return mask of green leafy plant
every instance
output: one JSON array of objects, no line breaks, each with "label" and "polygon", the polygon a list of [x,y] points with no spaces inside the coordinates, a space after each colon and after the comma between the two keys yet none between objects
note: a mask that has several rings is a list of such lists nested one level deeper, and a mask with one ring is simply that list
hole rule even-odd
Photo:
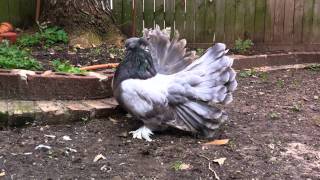
[{"label": "green leafy plant", "polygon": [[57,43],[67,43],[68,41],[68,36],[66,32],[64,30],[57,27],[50,27],[52,28],[47,28],[43,30],[42,29],[40,34],[42,39],[45,43],[46,46],[50,46]]},{"label": "green leafy plant", "polygon": [[278,79],[276,82],[277,87],[282,88],[285,86],[285,81],[281,79]]},{"label": "green leafy plant", "polygon": [[69,61],[63,61],[59,59],[56,59],[52,61],[52,65],[53,65],[55,71],[59,72],[70,73],[82,74],[86,72],[86,71],[79,69],[81,68],[76,67],[68,62]]},{"label": "green leafy plant", "polygon": [[252,40],[248,39],[244,40],[240,38],[235,41],[235,45],[234,50],[239,53],[244,54],[242,53],[246,53],[253,47],[254,43],[253,44]]},{"label": "green leafy plant", "polygon": [[248,70],[241,71],[239,74],[240,77],[245,78],[249,77],[258,76],[258,72],[253,69],[246,69]]},{"label": "green leafy plant", "polygon": [[50,47],[55,44],[60,43],[67,43],[68,41],[68,36],[66,32],[64,30],[57,27],[49,27],[44,29],[40,28],[40,32],[38,32],[32,35],[25,35],[19,38],[17,42],[17,45],[21,47],[30,47],[39,45],[43,44],[46,47]]},{"label": "green leafy plant", "polygon": [[19,49],[19,48],[15,46],[11,46],[10,47],[8,43],[1,43],[0,46],[0,68],[9,69],[17,69],[36,70],[40,70],[42,69],[42,65],[37,61],[33,58],[31,56],[27,51]]},{"label": "green leafy plant", "polygon": [[23,47],[30,47],[34,46],[39,45],[41,41],[41,37],[39,33],[35,33],[34,35],[24,35],[19,38],[18,37],[17,44],[18,46]]},{"label": "green leafy plant", "polygon": [[172,166],[172,168],[176,171],[178,171],[182,169],[182,167],[183,163],[180,161],[176,161]]},{"label": "green leafy plant", "polygon": [[313,71],[320,71],[320,64],[312,64],[314,65],[307,66],[306,69]]}]

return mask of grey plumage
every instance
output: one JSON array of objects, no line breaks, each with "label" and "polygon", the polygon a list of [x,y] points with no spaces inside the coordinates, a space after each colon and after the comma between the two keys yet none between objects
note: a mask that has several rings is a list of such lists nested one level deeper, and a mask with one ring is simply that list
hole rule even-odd
[{"label": "grey plumage", "polygon": [[[159,27],[155,29],[145,30],[143,38],[132,38],[126,41],[126,57],[117,70],[114,79],[114,94],[119,103],[131,113],[144,122],[145,126],[154,131],[166,128],[168,126],[174,127],[183,130],[202,134],[207,137],[211,137],[213,133],[227,118],[227,113],[214,106],[216,104],[228,104],[233,100],[232,93],[237,88],[236,75],[235,71],[231,67],[234,60],[227,56],[226,45],[219,43],[208,49],[204,55],[199,58],[197,58],[194,52],[186,52],[186,40],[180,40],[176,35],[171,42],[167,31],[161,31]],[[137,71],[140,76],[134,75],[137,73],[128,74],[127,67],[134,67],[132,71]],[[151,60],[150,68],[139,68],[145,63],[149,65]],[[150,57],[147,62],[143,57]],[[132,56],[142,58],[136,58],[132,59]],[[126,78],[118,78],[124,77],[124,73]],[[145,74],[149,76],[140,75]]]}]

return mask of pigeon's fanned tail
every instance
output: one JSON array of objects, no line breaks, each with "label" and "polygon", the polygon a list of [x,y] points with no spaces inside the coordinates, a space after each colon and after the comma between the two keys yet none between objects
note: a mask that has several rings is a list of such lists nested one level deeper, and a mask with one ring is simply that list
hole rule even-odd
[{"label": "pigeon's fanned tail", "polygon": [[[215,104],[228,104],[233,100],[232,93],[237,88],[236,73],[231,67],[234,60],[226,55],[227,52],[224,44],[217,43],[217,44],[207,50],[207,52],[201,57],[193,62],[182,71],[174,75],[175,77],[175,85],[169,88],[168,92],[169,94],[169,99],[173,99],[172,103],[175,108],[176,118],[170,125],[185,130],[195,132],[202,132],[206,137],[211,137],[214,129],[217,129],[227,118],[226,113],[215,106]],[[184,103],[176,103],[177,98],[179,100],[184,100]]]},{"label": "pigeon's fanned tail", "polygon": [[172,74],[179,72],[185,68],[192,63],[196,56],[194,51],[186,52],[186,39],[179,40],[179,35],[176,31],[174,38],[170,42],[170,33],[166,30],[161,31],[159,25],[154,29],[145,29],[143,33],[143,37],[148,41],[151,55],[152,55],[154,65],[158,73],[167,75]]},{"label": "pigeon's fanned tail", "polygon": [[203,134],[205,136],[209,138],[213,136],[213,132],[220,127],[221,124],[225,122],[227,118],[227,114],[221,110],[217,108],[208,105],[208,104],[201,102],[194,102],[190,101],[182,105],[176,106],[175,109],[176,116],[175,120],[168,123],[170,125],[180,129],[192,132],[199,132]]}]

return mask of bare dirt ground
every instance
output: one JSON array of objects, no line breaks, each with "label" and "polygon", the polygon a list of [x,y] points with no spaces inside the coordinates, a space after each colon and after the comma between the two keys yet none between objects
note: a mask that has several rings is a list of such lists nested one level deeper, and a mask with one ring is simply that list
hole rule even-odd
[{"label": "bare dirt ground", "polygon": [[[109,119],[98,119],[87,122],[81,121],[67,125],[37,126],[18,129],[8,129],[0,132],[0,176],[5,179],[111,179],[115,180],[126,179],[215,179],[214,171],[220,179],[320,179],[320,72],[308,70],[289,70],[270,72],[262,74],[254,73],[247,77],[239,78],[239,88],[236,93],[234,102],[226,107],[230,115],[230,119],[226,125],[217,132],[216,139],[230,139],[229,143],[223,146],[205,146],[204,143],[212,140],[202,139],[193,135],[173,130],[153,135],[154,142],[149,143],[141,140],[132,139],[127,133],[139,127],[139,123],[133,119],[126,117],[125,113],[116,113]],[[219,158],[227,158],[222,166],[212,161]],[[42,148],[35,150],[36,146],[41,144],[50,146],[51,149]],[[104,156],[94,163],[94,158],[100,154]]]}]

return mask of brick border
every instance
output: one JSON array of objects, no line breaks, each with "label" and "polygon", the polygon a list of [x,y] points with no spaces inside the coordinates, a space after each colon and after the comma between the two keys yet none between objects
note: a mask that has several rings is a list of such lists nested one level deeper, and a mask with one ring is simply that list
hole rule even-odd
[{"label": "brick border", "polygon": [[[46,71],[44,72],[20,70],[6,70],[0,69],[0,99],[27,100],[81,100],[100,99],[112,97],[111,84],[113,73],[112,71],[103,75],[95,73],[88,73],[88,75],[76,74],[57,73]],[[291,52],[287,53],[249,56],[236,55],[230,56],[235,59],[234,64],[234,68],[238,70],[268,66],[279,66],[297,64],[316,63],[320,63],[320,52]]]},{"label": "brick border", "polygon": [[103,75],[94,73],[88,73],[87,75],[77,74],[56,73],[47,71],[43,72],[38,72],[22,70],[4,70],[0,69],[0,99],[27,100],[75,100],[98,99],[107,98],[112,96],[111,85],[113,73]]},{"label": "brick border", "polygon": [[279,66],[288,65],[299,64],[316,63],[320,63],[320,52],[290,52],[288,53],[270,54],[249,56],[237,55],[230,56],[234,58],[234,63],[233,67],[238,70],[253,68],[257,67],[272,66]]}]

